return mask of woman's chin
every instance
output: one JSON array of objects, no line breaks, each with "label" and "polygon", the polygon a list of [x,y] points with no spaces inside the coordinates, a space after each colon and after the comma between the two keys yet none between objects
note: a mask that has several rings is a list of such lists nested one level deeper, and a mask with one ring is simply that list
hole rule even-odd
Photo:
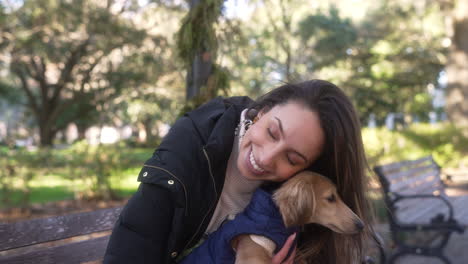
[{"label": "woman's chin", "polygon": [[239,168],[239,170],[241,173],[241,174],[245,179],[250,180],[262,180],[259,177],[254,174],[252,174],[250,170],[244,167],[245,168]]}]

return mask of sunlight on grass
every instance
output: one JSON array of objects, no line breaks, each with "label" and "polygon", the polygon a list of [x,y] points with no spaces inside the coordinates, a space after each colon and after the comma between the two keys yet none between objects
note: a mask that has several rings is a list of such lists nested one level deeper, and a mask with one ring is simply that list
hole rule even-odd
[{"label": "sunlight on grass", "polygon": [[[29,183],[30,189],[29,200],[31,204],[42,203],[71,199],[74,199],[77,193],[80,192],[85,191],[90,185],[81,179],[72,180],[63,178],[62,176],[54,174],[49,174],[33,178]],[[115,175],[111,176],[112,187],[120,197],[127,197],[133,194],[136,190],[139,184],[137,181],[137,176],[140,168],[132,168],[119,173],[122,174],[117,176]],[[11,205],[16,206],[20,205],[20,200],[24,195],[22,189],[16,188],[10,195],[9,200],[11,201]],[[16,179],[13,186],[21,186],[21,180]],[[2,194],[0,191],[0,199],[2,199]],[[3,204],[0,208],[4,207]]]},{"label": "sunlight on grass", "polygon": [[120,173],[123,175],[116,176],[112,176],[111,179],[112,186],[115,191],[121,196],[128,196],[135,192],[138,187],[139,183],[137,180],[137,176],[141,168],[131,168],[133,169],[128,169]]},{"label": "sunlight on grass", "polygon": [[[128,197],[134,193],[138,187],[137,176],[143,164],[152,154],[155,149],[145,148],[133,148],[118,144],[109,146],[93,147],[83,142],[78,142],[65,149],[50,149],[43,151],[29,151],[25,149],[10,150],[5,147],[0,147],[0,158],[1,166],[13,168],[12,173],[4,169],[2,183],[7,189],[0,190],[0,198],[14,205],[22,201],[29,203],[41,203],[59,200],[81,198],[100,191],[96,186],[99,180],[104,180],[119,197]],[[444,167],[468,166],[468,140],[459,129],[448,123],[434,124],[414,124],[399,131],[390,131],[385,128],[366,128],[362,130],[363,140],[370,167],[379,164],[402,160],[412,159],[431,154]],[[379,218],[383,213],[380,193],[369,193],[370,198],[378,209]],[[30,190],[29,197],[25,190]],[[3,195],[2,190],[7,190]]]},{"label": "sunlight on grass", "polygon": [[53,174],[49,174],[40,177],[36,177],[31,180],[29,184],[30,186],[34,188],[45,187],[60,187],[72,185],[74,183],[70,180],[64,178],[58,175]]},{"label": "sunlight on grass", "polygon": [[449,123],[431,124],[419,123],[421,124],[413,124],[406,128],[399,131],[390,131],[385,128],[365,128],[362,130],[363,140],[367,155],[370,159],[371,163],[371,167],[378,163],[383,164],[398,161],[416,159],[428,155],[433,155],[436,161],[444,167],[452,167],[454,168],[468,166],[468,138],[463,135],[461,128],[457,128]]}]

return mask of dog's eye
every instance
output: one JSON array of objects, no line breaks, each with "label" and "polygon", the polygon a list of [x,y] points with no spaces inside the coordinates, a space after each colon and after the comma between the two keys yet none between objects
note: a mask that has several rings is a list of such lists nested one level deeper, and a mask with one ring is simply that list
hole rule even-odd
[{"label": "dog's eye", "polygon": [[330,202],[335,202],[336,198],[334,194],[330,195],[332,196],[327,197],[327,200]]}]

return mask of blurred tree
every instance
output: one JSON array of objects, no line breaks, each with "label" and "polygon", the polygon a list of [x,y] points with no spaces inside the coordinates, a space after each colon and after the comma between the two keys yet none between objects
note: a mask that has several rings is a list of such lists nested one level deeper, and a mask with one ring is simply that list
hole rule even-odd
[{"label": "blurred tree", "polygon": [[420,115],[424,120],[431,109],[431,99],[427,94],[427,86],[437,84],[439,74],[444,65],[446,48],[442,45],[444,36],[442,19],[442,15],[438,10],[436,3],[421,5],[417,2],[392,1],[382,0],[374,9],[369,11],[363,20],[356,23],[340,18],[337,9],[331,8],[328,15],[319,14],[308,17],[301,24],[301,34],[305,41],[310,44],[310,38],[314,39],[313,44],[307,58],[313,63],[309,66],[309,70],[319,70],[316,74],[323,78],[339,83],[354,100],[363,121],[372,113],[382,122],[389,112],[396,112]]},{"label": "blurred tree", "polygon": [[440,1],[444,4],[446,4],[447,9],[452,12],[451,17],[452,22],[450,26],[452,27],[450,31],[452,31],[450,51],[446,70],[448,79],[446,99],[446,109],[449,119],[457,125],[468,126],[468,63],[467,65],[468,57],[468,0],[454,0],[452,1]]},{"label": "blurred tree", "polygon": [[317,71],[325,67],[336,64],[337,62],[348,58],[348,52],[350,48],[356,44],[358,32],[358,28],[354,26],[349,18],[340,17],[339,11],[334,5],[329,8],[328,14],[324,12],[320,12],[308,16],[299,23],[299,32],[302,42],[305,47],[304,51],[301,55],[305,58],[304,62],[310,71]]},{"label": "blurred tree", "polygon": [[303,60],[303,47],[300,42],[301,41],[297,33],[299,21],[310,12],[309,1],[297,0],[257,0],[251,2],[251,11],[242,10],[240,21],[241,33],[234,38],[229,38],[229,43],[234,44],[230,54],[226,54],[230,72],[234,81],[231,91],[237,94],[245,94],[255,97],[284,82],[294,82],[305,78],[306,72]]},{"label": "blurred tree", "polygon": [[20,82],[20,86],[28,100],[28,106],[34,114],[39,130],[41,146],[51,145],[56,133],[72,122],[79,120],[88,125],[94,122],[94,117],[99,105],[105,105],[127,88],[137,88],[148,81],[148,77],[158,66],[157,53],[152,53],[165,45],[165,38],[150,34],[147,30],[141,29],[130,19],[141,7],[134,0],[122,2],[112,0],[104,2],[85,0],[62,1],[54,0],[23,1],[20,6],[7,12],[2,28],[2,44],[3,52],[11,58],[10,69]]},{"label": "blurred tree", "polygon": [[[120,127],[130,124],[135,133],[139,133],[138,129],[143,129],[146,135],[146,139],[143,143],[151,147],[155,147],[160,139],[160,128],[167,124],[171,124],[177,116],[178,111],[185,100],[186,96],[186,91],[184,86],[185,78],[182,73],[185,66],[179,61],[174,59],[177,53],[176,37],[176,33],[180,26],[185,10],[184,8],[171,2],[149,5],[142,15],[144,25],[153,32],[164,37],[165,41],[164,45],[160,45],[158,49],[151,51],[152,55],[158,57],[158,63],[155,64],[147,62],[143,63],[136,63],[140,60],[135,60],[126,66],[146,69],[148,81],[138,89],[126,90],[114,101],[114,104],[107,107],[108,116],[106,121]],[[135,58],[142,56],[149,56],[144,54],[138,54]]]},{"label": "blurred tree", "polygon": [[9,79],[11,78],[3,77],[5,78],[0,78],[0,101],[4,101],[9,103],[10,104],[18,104],[22,101],[23,97],[22,96],[23,94],[19,91],[19,87],[16,87],[13,82]]},{"label": "blurred tree", "polygon": [[[237,86],[242,88],[234,91],[245,91],[252,95],[258,95],[283,82],[291,82],[314,78],[327,79],[340,85],[354,100],[363,121],[373,112],[381,123],[389,112],[399,112],[418,115],[423,120],[431,109],[431,99],[427,92],[428,85],[432,87],[437,85],[439,74],[445,63],[446,48],[443,44],[444,37],[443,16],[436,2],[430,1],[393,1],[383,0],[374,2],[367,11],[362,11],[360,5],[354,5],[355,9],[364,14],[357,19],[341,16],[343,6],[350,8],[347,1],[327,1],[311,5],[310,1],[292,0],[271,0],[267,1],[253,1],[253,9],[252,16],[244,19],[243,30],[246,39],[236,42],[242,44],[231,57],[232,64],[230,68]],[[348,15],[355,12],[347,10]]]},{"label": "blurred tree", "polygon": [[[174,103],[175,101],[161,94],[152,92],[142,96],[130,97],[126,103],[128,108],[127,109],[128,118],[135,124],[140,125],[144,129],[148,146],[154,147],[161,138],[160,132],[160,128],[162,124],[170,122],[173,116],[169,110],[174,109]],[[145,97],[145,101],[141,99]]]},{"label": "blurred tree", "polygon": [[186,87],[186,98],[188,102],[182,112],[186,111],[197,106],[207,100],[216,96],[219,90],[227,89],[228,83],[228,73],[216,62],[218,43],[215,27],[219,18],[222,14],[222,8],[224,0],[187,0],[190,8],[188,13],[183,20],[182,24],[177,36],[177,41],[179,56],[184,62],[187,68]]}]

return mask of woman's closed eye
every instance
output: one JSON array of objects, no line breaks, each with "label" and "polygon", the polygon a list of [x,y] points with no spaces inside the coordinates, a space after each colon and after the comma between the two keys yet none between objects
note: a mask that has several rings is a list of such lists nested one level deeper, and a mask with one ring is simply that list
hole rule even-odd
[{"label": "woman's closed eye", "polygon": [[298,165],[297,164],[290,155],[286,155],[287,159],[290,164],[290,165],[294,166]]},{"label": "woman's closed eye", "polygon": [[276,141],[279,138],[278,135],[277,136],[274,130],[274,129],[269,127],[267,130],[269,135],[272,139]]}]

